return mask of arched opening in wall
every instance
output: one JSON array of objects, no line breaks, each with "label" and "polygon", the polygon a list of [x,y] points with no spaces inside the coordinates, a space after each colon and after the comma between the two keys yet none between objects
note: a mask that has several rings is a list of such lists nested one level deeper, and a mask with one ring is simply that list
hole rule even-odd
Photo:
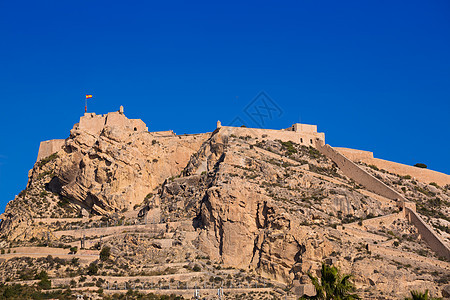
[{"label": "arched opening in wall", "polygon": [[310,138],[310,144],[314,143],[313,142],[312,138],[311,140]]},{"label": "arched opening in wall", "polygon": [[134,127],[134,131],[137,131],[137,127]]},{"label": "arched opening in wall", "polygon": [[304,139],[300,138],[300,143],[303,143],[303,140]]}]

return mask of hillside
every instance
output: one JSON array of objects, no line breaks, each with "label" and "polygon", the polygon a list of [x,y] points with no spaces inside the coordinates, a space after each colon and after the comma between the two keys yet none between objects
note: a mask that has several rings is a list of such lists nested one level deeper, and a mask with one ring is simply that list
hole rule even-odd
[{"label": "hillside", "polygon": [[[205,296],[211,297],[223,286],[226,299],[278,299],[311,292],[311,282],[305,274],[317,272],[323,262],[339,266],[342,272],[352,274],[359,295],[365,299],[402,299],[411,290],[429,290],[433,296],[441,296],[450,279],[449,259],[436,252],[416,226],[405,218],[406,206],[402,201],[378,194],[351,178],[311,140],[311,144],[282,139],[288,132],[279,139],[275,133],[221,126],[211,133],[178,136],[170,132],[152,132],[125,126],[128,121],[112,122],[110,115],[121,120],[125,116],[109,113],[99,131],[91,131],[77,123],[60,150],[37,161],[30,173],[27,188],[7,205],[0,224],[0,277],[3,283],[35,284],[43,270],[48,273],[52,286],[100,298],[132,288],[158,294],[177,294],[191,298],[196,288]],[[417,212],[447,249],[450,239],[450,186],[426,183],[357,161],[357,166],[415,205]]]}]

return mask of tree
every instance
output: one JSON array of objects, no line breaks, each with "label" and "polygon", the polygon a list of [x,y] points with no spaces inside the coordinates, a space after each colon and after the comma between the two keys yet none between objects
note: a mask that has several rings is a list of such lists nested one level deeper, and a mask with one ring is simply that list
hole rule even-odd
[{"label": "tree", "polygon": [[106,246],[104,247],[103,247],[100,253],[100,259],[101,261],[105,261],[109,259],[110,255],[110,247]]},{"label": "tree", "polygon": [[48,273],[46,271],[42,270],[39,274],[36,275],[36,279],[40,279],[40,280],[37,284],[40,289],[50,289],[51,287],[51,282],[48,277]]},{"label": "tree", "polygon": [[425,292],[423,293],[419,291],[413,290],[411,292],[410,290],[411,296],[412,297],[406,297],[405,300],[436,300],[440,298],[434,298],[428,295],[429,290],[425,290]]},{"label": "tree", "polygon": [[98,267],[96,263],[94,262],[93,262],[88,266],[87,271],[88,275],[96,275],[98,271]]},{"label": "tree", "polygon": [[344,275],[341,275],[340,271],[337,267],[325,265],[323,262],[321,270],[320,278],[318,278],[309,273],[308,275],[312,281],[316,291],[316,296],[303,296],[299,299],[308,299],[331,300],[348,300],[361,299],[357,294],[352,294],[356,289],[354,285],[350,280],[352,276],[348,274]]}]

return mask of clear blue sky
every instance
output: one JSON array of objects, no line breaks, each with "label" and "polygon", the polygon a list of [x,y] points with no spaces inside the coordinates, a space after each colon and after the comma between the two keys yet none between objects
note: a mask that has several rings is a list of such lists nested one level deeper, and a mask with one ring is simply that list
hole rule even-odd
[{"label": "clear blue sky", "polygon": [[89,110],[98,113],[114,112],[122,104],[128,117],[144,119],[151,131],[173,129],[177,134],[212,131],[218,118],[226,125],[237,117],[252,126],[244,109],[260,91],[265,91],[283,112],[266,120],[264,126],[270,128],[284,128],[297,121],[318,125],[320,131],[325,132],[328,144],[373,151],[377,157],[407,164],[424,162],[432,169],[450,174],[450,5],[448,1],[222,1],[162,1],[98,1],[0,1],[0,138],[0,209],[26,186],[28,170],[34,165],[40,140],[68,137],[69,131],[84,112],[84,93],[94,94]]}]

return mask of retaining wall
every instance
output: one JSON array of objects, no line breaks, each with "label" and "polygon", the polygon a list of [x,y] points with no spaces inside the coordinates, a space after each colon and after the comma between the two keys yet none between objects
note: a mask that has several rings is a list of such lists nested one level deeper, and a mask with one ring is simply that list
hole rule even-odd
[{"label": "retaining wall", "polygon": [[397,192],[389,187],[385,184],[358,166],[349,159],[328,145],[324,145],[324,143],[319,140],[316,144],[317,149],[336,163],[342,172],[348,177],[352,179],[356,182],[362,185],[367,189],[373,192],[390,199],[397,201],[399,206],[402,206],[406,199],[401,195]]},{"label": "retaining wall", "polygon": [[432,250],[438,254],[438,256],[446,258],[448,260],[450,260],[450,249],[435,232],[429,225],[425,223],[419,215],[414,211],[408,207],[405,207],[405,214],[410,223],[411,223],[417,228],[419,233],[421,237],[429,246]]}]

